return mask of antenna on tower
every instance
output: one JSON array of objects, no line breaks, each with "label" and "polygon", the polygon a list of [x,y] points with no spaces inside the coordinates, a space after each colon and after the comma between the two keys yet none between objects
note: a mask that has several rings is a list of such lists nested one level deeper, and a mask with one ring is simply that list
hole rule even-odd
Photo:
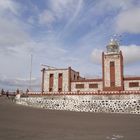
[{"label": "antenna on tower", "polygon": [[121,41],[122,36],[118,34],[114,34],[111,38],[111,41],[115,41],[119,44],[120,44],[122,40]]}]

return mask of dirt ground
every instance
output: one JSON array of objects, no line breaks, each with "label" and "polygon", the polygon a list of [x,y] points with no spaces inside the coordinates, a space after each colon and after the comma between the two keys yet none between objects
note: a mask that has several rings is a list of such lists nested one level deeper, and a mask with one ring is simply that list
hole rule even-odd
[{"label": "dirt ground", "polygon": [[39,109],[17,105],[13,103],[9,100],[4,97],[0,97],[0,140],[140,140],[140,115],[115,114],[93,113],[76,112],[62,111],[55,111],[49,110]]}]

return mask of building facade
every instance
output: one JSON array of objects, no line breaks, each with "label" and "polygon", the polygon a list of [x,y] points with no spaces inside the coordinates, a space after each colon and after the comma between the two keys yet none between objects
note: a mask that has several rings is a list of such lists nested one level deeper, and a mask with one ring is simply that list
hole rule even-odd
[{"label": "building facade", "polygon": [[78,93],[82,92],[86,93],[87,92],[94,93],[98,93],[103,91],[107,92],[114,91],[140,91],[140,77],[125,77],[123,71],[124,66],[123,63],[123,55],[120,49],[119,50],[119,45],[117,41],[115,40],[110,40],[109,45],[108,43],[106,52],[102,52],[102,78],[94,79],[89,79],[83,78],[78,74],[80,73],[75,71],[70,67],[65,69],[43,68],[42,71],[42,93],[58,93],[64,93],[69,92]]}]

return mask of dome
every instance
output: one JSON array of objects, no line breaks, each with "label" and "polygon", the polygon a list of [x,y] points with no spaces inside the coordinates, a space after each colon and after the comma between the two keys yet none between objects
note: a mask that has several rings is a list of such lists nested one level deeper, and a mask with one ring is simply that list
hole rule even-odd
[{"label": "dome", "polygon": [[118,42],[115,40],[111,39],[108,45],[111,46],[119,46]]},{"label": "dome", "polygon": [[113,39],[112,38],[107,46],[107,52],[118,52],[119,50],[119,43],[115,40]]}]

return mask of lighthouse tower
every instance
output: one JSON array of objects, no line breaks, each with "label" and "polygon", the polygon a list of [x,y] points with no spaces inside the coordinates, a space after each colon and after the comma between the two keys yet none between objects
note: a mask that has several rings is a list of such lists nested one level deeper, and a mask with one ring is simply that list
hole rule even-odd
[{"label": "lighthouse tower", "polygon": [[122,53],[119,48],[119,44],[115,39],[111,39],[108,45],[107,46],[107,51],[102,53],[102,63],[103,79],[103,90],[106,91],[120,91],[124,89],[123,78],[123,58]]}]

